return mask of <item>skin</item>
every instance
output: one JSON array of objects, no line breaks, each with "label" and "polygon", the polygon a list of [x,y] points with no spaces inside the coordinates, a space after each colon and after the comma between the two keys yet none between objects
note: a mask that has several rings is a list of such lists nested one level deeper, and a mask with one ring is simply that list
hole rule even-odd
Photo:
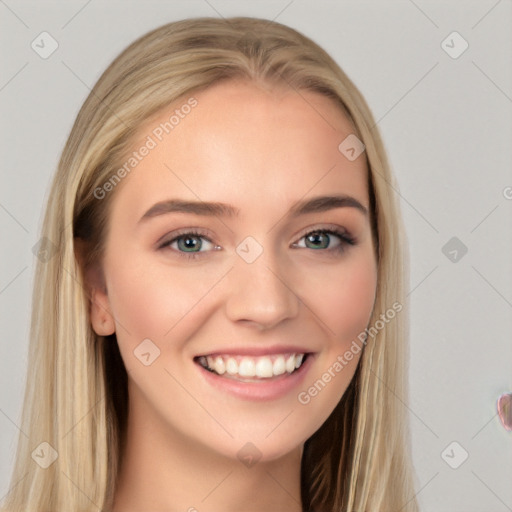
[{"label": "skin", "polygon": [[[367,326],[375,299],[377,271],[369,217],[354,207],[344,207],[293,217],[285,216],[295,201],[324,195],[343,194],[354,197],[368,209],[367,170],[364,155],[351,162],[337,148],[353,130],[349,121],[330,99],[315,93],[235,81],[214,85],[194,96],[199,103],[117,186],[111,209],[106,249],[100,272],[90,278],[92,294],[91,321],[96,334],[115,334],[129,377],[129,413],[127,443],[114,500],[114,512],[157,511],[300,511],[300,463],[304,443],[329,416],[353,377],[361,351],[306,406],[298,402],[297,393],[308,389],[344,353]],[[203,379],[193,357],[220,348],[249,345],[267,347],[276,344],[298,344],[316,353],[304,383],[281,398],[263,402],[244,400],[215,389]],[[189,213],[168,213],[138,222],[153,204],[169,198],[223,202],[241,209],[238,217],[199,216]],[[305,245],[306,233],[330,226],[345,230],[357,240],[355,245],[344,244],[341,253]],[[156,242],[173,240],[178,229],[200,228],[206,232],[198,259],[180,258],[178,243],[160,250]],[[136,150],[156,126],[167,119],[186,99],[158,113],[140,127],[132,148]],[[249,235],[261,245],[263,253],[250,265],[236,253],[236,247]],[[148,337],[161,352],[151,365],[146,366],[133,354],[137,346]],[[262,458],[250,469],[240,462],[236,454],[249,441],[258,448]],[[340,245],[340,238],[331,234],[328,247]]]}]

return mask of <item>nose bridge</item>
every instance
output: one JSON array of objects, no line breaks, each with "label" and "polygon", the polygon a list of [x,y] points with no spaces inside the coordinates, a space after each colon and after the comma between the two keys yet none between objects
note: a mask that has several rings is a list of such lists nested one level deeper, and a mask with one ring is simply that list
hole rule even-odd
[{"label": "nose bridge", "polygon": [[288,318],[292,318],[297,315],[300,301],[293,289],[293,282],[289,282],[293,277],[290,272],[283,271],[287,263],[269,246],[264,247],[252,237],[248,237],[237,246],[237,253],[234,267],[230,274],[231,279],[226,308],[228,317],[233,321],[244,320],[259,324],[268,328]]}]

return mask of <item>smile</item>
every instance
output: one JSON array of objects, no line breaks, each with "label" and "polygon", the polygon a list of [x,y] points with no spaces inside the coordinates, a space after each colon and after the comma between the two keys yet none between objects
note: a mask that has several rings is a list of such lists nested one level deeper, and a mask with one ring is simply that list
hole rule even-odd
[{"label": "smile", "polygon": [[233,355],[210,355],[200,356],[194,359],[198,364],[207,370],[220,376],[238,380],[242,379],[249,382],[271,379],[286,373],[291,374],[300,368],[307,358],[308,354],[304,353],[285,353],[281,354],[274,354],[257,357]]}]

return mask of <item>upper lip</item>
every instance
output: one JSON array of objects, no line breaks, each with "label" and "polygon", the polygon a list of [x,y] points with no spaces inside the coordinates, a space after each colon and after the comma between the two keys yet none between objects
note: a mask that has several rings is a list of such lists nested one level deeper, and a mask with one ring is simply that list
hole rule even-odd
[{"label": "upper lip", "polygon": [[242,347],[227,347],[219,349],[212,349],[196,355],[195,357],[211,355],[230,355],[251,356],[255,357],[268,355],[293,353],[296,354],[304,354],[313,352],[310,349],[294,345],[272,345],[274,346],[265,347],[261,346],[255,347],[246,346]]}]

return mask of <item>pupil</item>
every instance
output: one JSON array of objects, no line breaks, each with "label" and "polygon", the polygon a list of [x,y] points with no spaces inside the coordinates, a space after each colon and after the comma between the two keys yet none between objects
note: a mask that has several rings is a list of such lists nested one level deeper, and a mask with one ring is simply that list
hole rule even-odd
[{"label": "pupil", "polygon": [[181,239],[184,241],[185,249],[194,249],[197,243],[197,237],[188,237]]},{"label": "pupil", "polygon": [[319,237],[325,236],[327,239],[327,244],[328,242],[328,236],[323,233],[316,233],[318,234],[313,234],[308,236],[309,241],[314,244],[319,244],[323,246],[321,247],[325,248],[325,243],[322,245],[322,243],[320,239],[319,241]]}]

